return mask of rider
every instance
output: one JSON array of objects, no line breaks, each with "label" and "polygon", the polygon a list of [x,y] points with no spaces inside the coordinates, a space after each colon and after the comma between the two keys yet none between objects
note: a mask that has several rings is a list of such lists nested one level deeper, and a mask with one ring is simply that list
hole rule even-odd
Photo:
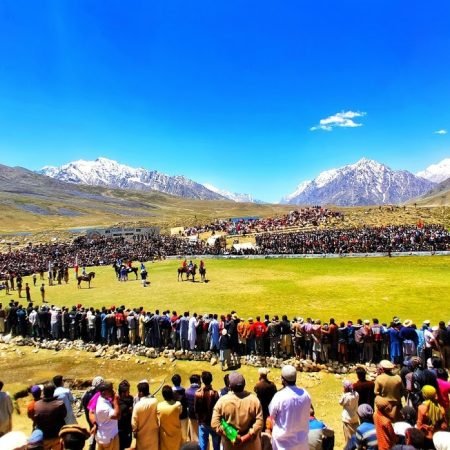
[{"label": "rider", "polygon": [[190,260],[188,267],[189,270],[192,270],[194,265],[193,264],[192,260]]},{"label": "rider", "polygon": [[146,270],[145,266],[143,262],[141,262],[141,264],[140,268],[141,272]]},{"label": "rider", "polygon": [[200,269],[204,269],[204,261],[202,260],[200,260]]},{"label": "rider", "polygon": [[185,258],[182,263],[183,270],[184,269],[188,268],[187,267],[187,262],[186,258]]},{"label": "rider", "polygon": [[86,276],[87,275],[86,271],[86,267],[84,266],[83,265],[82,272],[82,276]]}]

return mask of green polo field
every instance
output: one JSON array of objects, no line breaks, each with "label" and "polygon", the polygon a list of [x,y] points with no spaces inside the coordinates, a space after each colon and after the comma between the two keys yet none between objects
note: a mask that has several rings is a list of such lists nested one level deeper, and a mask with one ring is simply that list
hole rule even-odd
[{"label": "green polo field", "polygon": [[[129,307],[144,306],[147,310],[164,309],[202,313],[216,312],[220,314],[235,310],[245,319],[261,314],[297,316],[319,318],[326,321],[331,317],[340,320],[377,317],[386,323],[396,314],[403,320],[411,319],[420,324],[424,319],[449,321],[450,317],[449,303],[450,297],[450,257],[427,257],[311,259],[206,260],[208,283],[177,281],[178,261],[165,261],[146,264],[151,283],[146,289],[132,276],[128,282],[118,282],[111,266],[92,268],[96,275],[89,290],[84,282],[81,289],[77,289],[72,269],[68,285],[46,286],[46,295],[50,304],[69,306],[80,304],[87,307],[118,306],[123,304]],[[133,357],[130,362],[96,359],[93,354],[70,350],[55,352],[41,350],[36,353],[30,348],[15,349],[1,344],[0,353],[9,368],[2,375],[6,390],[13,392],[61,373],[70,378],[89,378],[101,374],[117,383],[125,377],[131,381],[133,394],[138,380],[149,377],[154,390],[165,378],[167,383],[174,372],[181,373],[184,385],[188,384],[189,373],[212,370],[216,389],[222,386],[222,373],[219,368],[208,363],[176,361],[172,364],[163,358],[155,360],[142,359],[142,364],[136,364]],[[336,445],[342,447],[339,398],[342,380],[326,373],[312,374],[299,374],[299,384],[307,388],[311,394],[317,415],[336,430]],[[14,427],[28,432],[30,425],[25,413],[26,401],[20,401],[21,415],[14,414]],[[256,368],[242,366],[250,391],[257,379]],[[37,287],[32,287],[32,298],[36,304],[41,304],[38,279]],[[0,302],[18,298],[17,291],[8,296],[1,290]],[[274,369],[270,376],[280,385],[279,370]]]},{"label": "green polo field", "polygon": [[[69,285],[46,286],[47,299],[50,303],[61,306],[83,305],[96,307],[125,305],[129,307],[144,306],[146,310],[165,309],[203,313],[216,312],[220,314],[236,310],[240,316],[245,318],[266,314],[287,314],[289,318],[296,316],[319,318],[326,321],[331,317],[340,320],[377,317],[382,321],[390,321],[395,314],[403,320],[409,318],[420,324],[424,319],[449,321],[450,317],[447,307],[450,300],[450,257],[440,256],[424,257],[401,257],[314,259],[284,259],[230,260],[216,259],[206,260],[208,283],[201,283],[198,275],[195,283],[177,280],[178,261],[165,261],[146,264],[151,284],[145,288],[131,275],[128,282],[118,282],[111,267],[87,268],[97,273],[89,290],[83,281],[82,289],[78,289],[71,269]],[[36,288],[32,288],[32,299],[40,304],[39,279]],[[17,299],[17,293],[13,292],[8,298]],[[3,290],[0,297],[5,301],[5,294]]]}]

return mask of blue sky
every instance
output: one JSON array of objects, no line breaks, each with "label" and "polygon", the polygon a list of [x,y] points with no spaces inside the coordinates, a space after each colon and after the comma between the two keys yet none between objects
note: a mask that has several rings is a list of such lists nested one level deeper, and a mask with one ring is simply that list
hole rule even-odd
[{"label": "blue sky", "polygon": [[57,165],[77,159],[90,159],[101,155],[128,164],[186,176],[230,190],[249,193],[264,200],[275,201],[294,190],[298,182],[315,177],[320,171],[358,161],[362,157],[373,158],[394,168],[415,172],[450,155],[450,109],[450,1],[384,1],[307,2],[303,1],[168,1],[3,0],[0,4],[0,163],[37,169],[45,165]]}]

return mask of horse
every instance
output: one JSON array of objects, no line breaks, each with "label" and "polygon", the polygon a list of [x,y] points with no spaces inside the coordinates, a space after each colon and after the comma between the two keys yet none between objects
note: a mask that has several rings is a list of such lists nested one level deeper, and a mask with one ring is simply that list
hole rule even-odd
[{"label": "horse", "polygon": [[81,282],[83,281],[88,282],[88,286],[90,289],[90,286],[91,280],[95,278],[95,272],[90,272],[86,275],[82,275],[77,277],[78,284],[77,285],[79,290],[81,287]]},{"label": "horse", "polygon": [[206,269],[203,265],[203,267],[200,267],[199,270],[200,277],[202,282],[206,282]]},{"label": "horse", "polygon": [[197,268],[197,264],[194,264],[191,268],[187,267],[179,267],[178,270],[178,280],[179,282],[181,276],[181,281],[183,281],[183,275],[185,272],[186,276],[186,280],[189,280],[189,277],[192,276],[192,280],[194,283]]},{"label": "horse", "polygon": [[111,266],[114,268],[116,275],[117,279],[120,279],[120,273],[122,268],[125,267],[126,267],[127,278],[129,273],[134,273],[137,281],[138,279],[138,268],[136,267],[127,267],[124,264],[120,265],[120,266],[116,263],[115,263]]},{"label": "horse", "polygon": [[127,267],[127,274],[132,273],[134,273],[137,281],[138,279],[138,268],[136,267]]}]

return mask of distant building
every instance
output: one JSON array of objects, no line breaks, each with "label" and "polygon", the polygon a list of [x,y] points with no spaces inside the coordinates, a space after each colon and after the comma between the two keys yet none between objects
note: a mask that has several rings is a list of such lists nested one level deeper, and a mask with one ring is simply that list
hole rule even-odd
[{"label": "distant building", "polygon": [[134,240],[137,238],[142,238],[146,237],[159,236],[160,232],[160,228],[152,226],[153,227],[141,227],[137,226],[135,227],[116,227],[101,229],[94,229],[87,231],[86,236],[88,239],[109,238],[117,238],[122,237],[130,240]]}]

